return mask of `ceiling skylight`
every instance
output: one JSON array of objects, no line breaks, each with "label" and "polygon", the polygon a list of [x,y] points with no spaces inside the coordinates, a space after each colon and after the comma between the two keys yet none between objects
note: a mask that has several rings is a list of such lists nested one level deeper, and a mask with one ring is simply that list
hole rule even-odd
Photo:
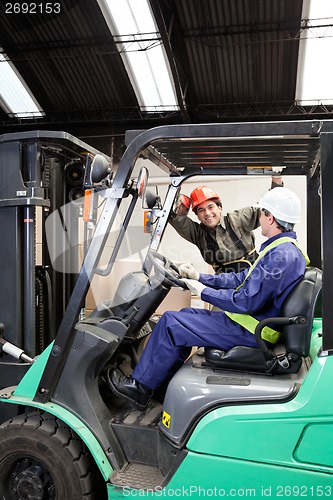
[{"label": "ceiling skylight", "polygon": [[304,30],[301,34],[296,93],[296,100],[300,102],[304,105],[327,104],[333,104],[333,66],[330,61],[333,53],[333,4],[332,0],[306,0],[304,4],[302,17]]},{"label": "ceiling skylight", "polygon": [[37,104],[29,90],[12,66],[6,59],[4,55],[0,53],[0,101],[2,106],[7,113],[12,114],[19,118],[23,118],[42,117],[43,115],[40,108]]},{"label": "ceiling skylight", "polygon": [[138,100],[141,110],[148,111],[174,110],[178,109],[173,82],[162,42],[150,9],[147,0],[97,0],[123,59],[124,63]]}]

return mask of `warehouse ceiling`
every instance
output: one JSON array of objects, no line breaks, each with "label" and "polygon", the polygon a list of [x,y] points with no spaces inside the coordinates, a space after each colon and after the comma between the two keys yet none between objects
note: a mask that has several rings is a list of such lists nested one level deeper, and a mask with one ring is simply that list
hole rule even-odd
[{"label": "warehouse ceiling", "polygon": [[[43,112],[41,118],[20,118],[0,104],[0,134],[36,129],[63,130],[76,136],[108,154],[118,155],[127,129],[145,129],[161,125],[173,124],[328,118],[332,112],[333,106],[302,106],[295,100],[300,40],[305,29],[303,0],[150,0],[150,6],[156,22],[158,43],[163,44],[173,81],[178,109],[145,111],[141,107],[120,53],[117,38],[113,37],[97,0],[59,0],[59,2],[42,2],[37,5],[35,12],[14,12],[12,3],[2,2],[0,8],[0,45],[2,51],[29,88]],[[60,6],[49,13],[37,6],[43,5]]]}]

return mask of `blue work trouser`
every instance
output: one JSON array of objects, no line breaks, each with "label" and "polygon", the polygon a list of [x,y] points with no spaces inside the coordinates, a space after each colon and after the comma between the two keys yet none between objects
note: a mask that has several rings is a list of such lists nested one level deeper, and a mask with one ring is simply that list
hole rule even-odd
[{"label": "blue work trouser", "polygon": [[191,346],[203,347],[208,346],[227,350],[237,345],[253,347],[258,347],[254,335],[231,320],[221,311],[211,311],[203,309],[185,308],[178,312],[165,312],[154,329],[139,361],[132,374],[137,381],[154,390],[161,386],[165,381],[169,381],[191,352]]}]

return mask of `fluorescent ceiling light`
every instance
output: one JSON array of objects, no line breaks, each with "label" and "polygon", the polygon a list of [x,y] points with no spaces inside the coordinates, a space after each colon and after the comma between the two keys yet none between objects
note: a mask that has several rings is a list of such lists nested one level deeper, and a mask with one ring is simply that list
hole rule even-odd
[{"label": "fluorescent ceiling light", "polygon": [[147,0],[98,0],[100,7],[117,44],[118,49],[121,55],[138,100],[141,109],[147,111],[174,110],[179,109],[176,97],[170,69],[162,42],[149,6]]},{"label": "fluorescent ceiling light", "polygon": [[4,55],[0,53],[0,100],[2,105],[6,112],[14,115],[20,118],[42,117],[43,115],[40,108],[37,104],[28,88],[10,63],[6,59]]},{"label": "fluorescent ceiling light", "polygon": [[330,61],[333,53],[333,4],[332,0],[306,0],[304,4],[302,17],[305,29],[302,33],[300,45],[296,92],[295,100],[305,105],[322,104],[333,104],[333,89],[332,85],[333,75],[333,66]]}]

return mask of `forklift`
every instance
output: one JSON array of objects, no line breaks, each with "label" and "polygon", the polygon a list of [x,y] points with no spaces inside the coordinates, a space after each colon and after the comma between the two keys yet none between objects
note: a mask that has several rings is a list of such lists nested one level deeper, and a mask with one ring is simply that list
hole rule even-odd
[{"label": "forklift", "polygon": [[[333,156],[333,120],[175,125],[126,132],[126,148],[117,169],[113,169],[110,158],[65,132],[40,131],[0,135],[0,226],[4,236],[0,249],[1,282],[0,295],[0,498],[14,500],[43,499],[76,500],[170,497],[332,497],[333,482],[333,402],[330,388],[333,377],[333,287],[330,246],[333,232],[332,174]],[[183,182],[195,176],[199,185],[203,176],[266,176],[283,165],[283,176],[296,175],[307,177],[307,251],[311,260],[304,277],[287,297],[280,323],[284,339],[272,349],[261,339],[261,330],[270,323],[270,317],[259,323],[255,332],[258,348],[239,346],[225,352],[211,348],[189,358],[168,383],[165,394],[156,394],[144,411],[113,395],[107,388],[105,373],[114,366],[129,374],[135,368],[150,330],[154,327],[155,312],[172,287],[184,287],[176,264],[158,250]],[[138,271],[124,273],[111,296],[97,305],[90,315],[85,314],[85,301],[94,276],[110,277],[127,235],[133,216],[141,210],[148,232],[148,248]],[[164,200],[149,184],[150,165],[160,169],[169,186]],[[79,243],[82,224],[84,235],[82,249]],[[139,159],[146,164],[138,170]]]}]

